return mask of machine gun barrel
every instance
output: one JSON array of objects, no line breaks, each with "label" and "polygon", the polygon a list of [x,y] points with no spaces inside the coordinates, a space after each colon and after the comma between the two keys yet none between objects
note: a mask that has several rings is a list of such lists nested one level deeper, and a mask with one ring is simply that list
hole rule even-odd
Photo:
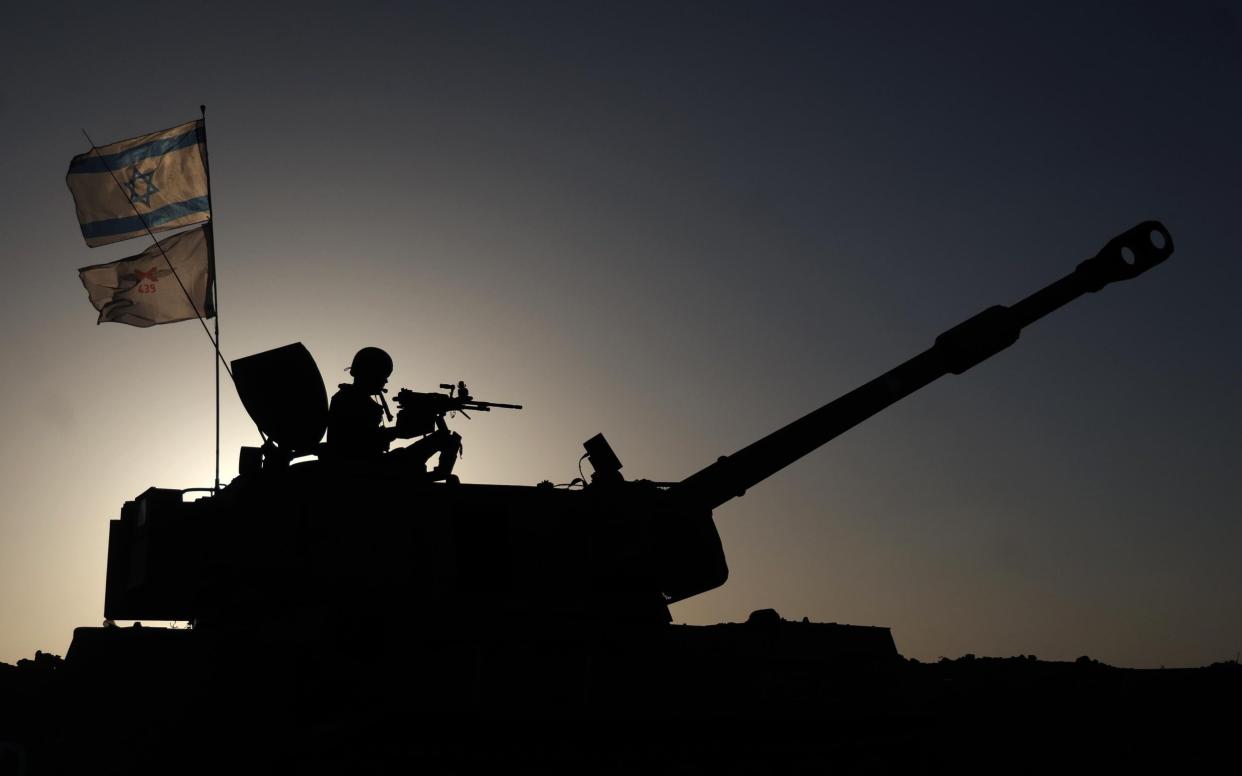
[{"label": "machine gun barrel", "polygon": [[1159,221],[1145,221],[1109,241],[1097,255],[1080,263],[1073,272],[1011,306],[996,305],[937,336],[933,346],[893,369],[765,437],[685,478],[675,488],[694,505],[714,509],[868,418],[946,374],[960,374],[1017,341],[1021,329],[1084,294],[1098,291],[1111,282],[1133,278],[1168,258],[1173,251],[1172,237]]},{"label": "machine gun barrel", "polygon": [[513,404],[478,401],[467,401],[459,403],[460,409],[475,411],[489,411],[494,408],[511,409],[521,410],[524,406]]},{"label": "machine gun barrel", "polygon": [[403,388],[393,398],[401,411],[398,417],[398,427],[403,435],[411,436],[428,433],[434,428],[443,426],[443,416],[448,413],[462,411],[468,419],[470,412],[489,412],[494,408],[522,410],[522,405],[481,401],[473,398],[462,381],[455,386],[441,383],[441,388],[449,389],[449,394],[416,392]]}]

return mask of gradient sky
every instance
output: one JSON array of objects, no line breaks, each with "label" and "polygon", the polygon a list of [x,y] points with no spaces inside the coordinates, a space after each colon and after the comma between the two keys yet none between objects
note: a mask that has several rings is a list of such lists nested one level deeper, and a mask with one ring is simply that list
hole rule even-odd
[{"label": "gradient sky", "polygon": [[[1148,217],[1164,220],[1177,242],[1174,258],[1143,276],[1087,297],[1028,329],[1014,347],[962,376],[942,379],[716,511],[732,574],[726,586],[673,607],[678,622],[737,621],[766,606],[790,618],[890,626],[901,653],[926,660],[966,653],[1072,659],[1084,653],[1118,666],[1197,665],[1232,658],[1242,647],[1242,523],[1239,505],[1242,150],[1242,46],[1238,13],[1223,2],[1011,4],[841,3],[252,3],[243,8],[135,3],[14,6],[0,31],[0,234],[9,300],[1,306],[0,662],[67,648],[73,627],[101,623],[108,520],[144,488],[209,486],[213,470],[212,353],[199,325],[97,326],[76,268],[138,253],[149,240],[86,249],[63,178],[71,156],[87,149],[80,127],[102,144],[190,120],[207,103],[224,349],[230,359],[302,340],[333,387],[358,346],[381,345],[395,356],[394,385],[422,390],[464,378],[480,399],[526,404],[527,410],[456,422],[466,441],[459,474],[473,482],[569,481],[586,438],[605,431],[631,478],[679,479],[927,348],[936,334],[991,304],[1013,302],[1069,271],[1117,233]],[[233,393],[223,399],[225,477],[257,435]]]}]

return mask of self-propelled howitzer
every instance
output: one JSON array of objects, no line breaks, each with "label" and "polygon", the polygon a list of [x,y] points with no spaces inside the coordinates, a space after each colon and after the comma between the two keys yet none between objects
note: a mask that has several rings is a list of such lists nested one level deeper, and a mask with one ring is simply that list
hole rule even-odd
[{"label": "self-propelled howitzer", "polygon": [[[1173,242],[1162,225],[1150,221],[1124,233],[1066,277],[1010,307],[993,307],[937,337],[933,346],[898,367],[678,483],[627,482],[601,434],[585,443],[595,474],[582,489],[433,483],[413,472],[322,459],[291,463],[316,451],[328,408],[318,368],[300,343],[233,362],[239,393],[269,442],[222,492],[187,504],[181,491],[152,489],[126,505],[111,526],[105,611],[113,619],[193,619],[195,629],[79,628],[63,668],[48,660],[61,683],[27,730],[47,729],[5,749],[21,772],[29,740],[35,765],[54,772],[165,772],[172,762],[198,770],[334,771],[463,770],[477,763],[586,769],[663,770],[925,772],[996,762],[1015,749],[1039,750],[1051,764],[1079,751],[1101,719],[1147,724],[1174,709],[1221,707],[1237,695],[1237,665],[1167,672],[1115,670],[1084,657],[1073,663],[965,658],[928,665],[900,659],[888,629],[782,620],[771,610],[756,612],[746,624],[666,625],[668,603],[724,583],[726,571],[712,510],[885,407],[945,374],[959,374],[1014,342],[1023,327],[1084,293],[1135,276],[1170,256]],[[1067,718],[1087,733],[1061,735],[1028,741],[1042,720]]]},{"label": "self-propelled howitzer", "polygon": [[1015,342],[1024,327],[1081,295],[1144,272],[1170,256],[1174,242],[1163,224],[1149,220],[1118,236],[1066,276],[1011,306],[993,306],[938,336],[931,347],[884,374],[678,483],[624,480],[620,462],[600,434],[585,443],[594,475],[584,488],[430,483],[419,473],[392,467],[326,460],[288,461],[314,451],[326,424],[327,402],[321,376],[308,352],[299,343],[235,361],[233,371],[245,406],[280,455],[264,455],[261,467],[242,474],[219,493],[187,504],[179,491],[151,489],[127,505],[111,526],[105,615],[113,619],[190,620],[202,625],[254,622],[282,611],[316,609],[373,613],[378,620],[396,611],[418,611],[423,619],[455,623],[458,630],[502,628],[506,633],[578,623],[668,623],[668,605],[724,584],[729,572],[711,511],[845,431],[944,374],[959,374]]}]

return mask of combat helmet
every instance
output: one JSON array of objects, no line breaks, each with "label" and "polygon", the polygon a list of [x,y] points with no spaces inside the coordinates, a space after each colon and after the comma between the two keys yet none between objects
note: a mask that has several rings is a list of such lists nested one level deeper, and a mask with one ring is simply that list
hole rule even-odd
[{"label": "combat helmet", "polygon": [[394,364],[390,355],[381,348],[368,346],[361,349],[356,353],[349,368],[349,372],[355,376],[370,376],[377,375],[388,377],[392,373]]}]

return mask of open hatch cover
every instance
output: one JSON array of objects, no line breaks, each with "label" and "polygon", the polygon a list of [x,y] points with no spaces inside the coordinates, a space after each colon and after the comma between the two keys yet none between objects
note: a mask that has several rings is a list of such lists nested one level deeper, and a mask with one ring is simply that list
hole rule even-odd
[{"label": "open hatch cover", "polygon": [[244,407],[261,431],[284,450],[296,453],[311,453],[323,436],[327,427],[328,403],[324,382],[314,359],[302,343],[298,342],[232,361],[233,378]]}]

